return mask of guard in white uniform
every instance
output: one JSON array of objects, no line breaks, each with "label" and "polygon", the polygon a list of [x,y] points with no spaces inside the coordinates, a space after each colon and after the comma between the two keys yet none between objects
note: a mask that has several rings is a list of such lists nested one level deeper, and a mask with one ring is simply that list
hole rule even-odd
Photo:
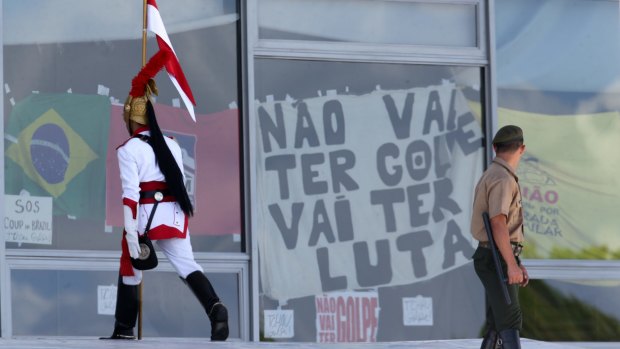
[{"label": "guard in white uniform", "polygon": [[193,208],[184,185],[184,180],[181,148],[175,140],[163,136],[156,120],[154,110],[149,98],[151,93],[157,93],[152,77],[161,69],[168,53],[160,50],[132,81],[132,88],[125,104],[124,119],[131,137],[117,149],[123,193],[124,227],[114,331],[110,339],[136,339],[133,333],[138,311],[138,286],[142,280],[142,271],[134,268],[130,258],[138,258],[140,251],[138,236],[143,234],[155,202],[155,193],[163,193],[163,198],[156,207],[148,233],[149,238],[155,241],[166,256],[178,274],[188,285],[203,306],[211,322],[211,339],[221,341],[228,337],[228,316],[226,307],[221,303],[210,282],[194,259],[188,227],[188,217],[193,214]]}]

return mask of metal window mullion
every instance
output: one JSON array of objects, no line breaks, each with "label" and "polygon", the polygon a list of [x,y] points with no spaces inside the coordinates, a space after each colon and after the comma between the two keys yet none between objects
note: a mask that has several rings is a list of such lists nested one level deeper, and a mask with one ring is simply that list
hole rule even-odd
[{"label": "metal window mullion", "polygon": [[487,24],[488,17],[485,16],[487,7],[485,2],[481,2],[476,5],[476,28],[477,32],[476,34],[477,42],[477,46],[485,55],[485,57],[488,57],[488,52],[491,47],[486,39],[488,36],[486,22]]},{"label": "metal window mullion", "polygon": [[[120,256],[120,251],[82,250],[50,250],[28,249],[8,249],[6,253],[8,259],[19,258],[42,258],[77,259],[81,261],[91,259],[96,260],[110,258],[114,258],[118,263],[118,259]],[[244,261],[250,259],[246,254],[235,252],[194,252],[195,258],[204,260],[215,261],[226,261],[235,260]],[[161,252],[158,252],[158,255],[164,256]]]},{"label": "metal window mullion", "polygon": [[530,259],[522,261],[527,268],[530,278],[535,279],[574,280],[620,280],[620,261],[596,260],[569,260]]},{"label": "metal window mullion", "polygon": [[[247,65],[246,69],[247,75],[247,112],[245,116],[247,127],[247,133],[244,138],[247,154],[245,172],[246,183],[248,186],[246,191],[249,196],[247,211],[252,212],[254,207],[258,207],[256,188],[256,176],[254,172],[257,167],[256,152],[256,131],[257,125],[254,105],[255,97],[255,72],[254,68],[255,48],[258,42],[258,5],[257,0],[247,0],[246,5],[245,17],[246,19],[246,35],[247,41],[246,46],[247,50],[246,59]],[[260,341],[260,321],[259,316],[260,312],[259,301],[259,267],[258,234],[256,215],[250,214],[249,218],[246,222],[246,229],[249,229],[250,239],[250,271],[249,276],[251,292],[249,296],[250,320],[251,325],[250,330],[250,340],[256,342]]]},{"label": "metal window mullion", "polygon": [[254,57],[262,57],[292,59],[318,59],[352,61],[404,63],[416,63],[423,62],[439,64],[458,64],[462,62],[480,65],[487,64],[487,59],[483,50],[477,47],[465,48],[432,47],[428,46],[380,45],[371,45],[347,43],[324,43],[284,40],[260,40],[258,46],[254,48]]},{"label": "metal window mullion", "polygon": [[[5,234],[2,232],[0,240],[0,329],[2,338],[12,337],[11,297],[10,288],[10,270],[7,264],[6,255],[6,249]],[[0,85],[4,92],[4,76],[3,78],[4,64],[3,59],[4,53],[3,49],[4,45],[3,25],[0,25]],[[4,222],[5,214],[5,207],[4,200],[5,194],[3,188],[2,200],[0,200],[0,217]],[[2,120],[5,120],[4,109],[4,95],[0,100],[0,112],[2,116]],[[4,17],[3,9],[3,0],[0,0],[0,23]],[[5,177],[4,170],[0,175],[0,182],[4,189]],[[0,156],[0,168],[4,168],[4,156]],[[4,123],[0,123],[0,134],[4,134]],[[2,154],[4,154],[4,141],[1,146]]]},{"label": "metal window mullion", "polygon": [[491,143],[492,136],[496,132],[498,123],[497,106],[497,93],[496,70],[496,51],[494,42],[495,40],[495,31],[494,0],[487,0],[485,11],[486,33],[486,42],[488,63],[485,76],[486,93],[484,118],[485,122],[485,142],[487,165],[493,160],[493,151]]},{"label": "metal window mullion", "polygon": [[414,3],[437,4],[444,4],[465,5],[474,5],[478,4],[481,0],[382,0],[385,2],[405,2]]},{"label": "metal window mullion", "polygon": [[[42,270],[118,270],[119,264],[118,256],[96,257],[86,256],[78,258],[69,257],[31,256],[24,255],[20,256],[7,257],[6,266],[12,270],[19,269]],[[208,269],[218,272],[237,272],[248,263],[246,258],[238,258],[234,259],[224,258],[219,259],[194,257],[198,264],[210,266]],[[156,271],[175,271],[164,266],[161,270],[160,265],[167,265],[170,263],[162,252],[156,252],[160,262]]]},{"label": "metal window mullion", "polygon": [[95,260],[64,260],[56,258],[9,258],[7,261],[7,266],[11,271],[16,270],[34,270],[57,271],[114,271],[118,270],[118,258],[114,259],[93,261]]},{"label": "metal window mullion", "polygon": [[254,331],[254,294],[259,293],[254,288],[253,266],[258,259],[254,251],[255,244],[251,221],[253,216],[251,201],[253,196],[250,190],[251,186],[249,172],[252,167],[250,163],[250,151],[251,147],[248,137],[252,129],[249,124],[249,115],[253,101],[250,97],[251,85],[249,81],[249,65],[252,60],[251,50],[253,46],[249,44],[258,36],[257,30],[253,32],[249,30],[248,18],[252,17],[247,9],[253,5],[242,0],[238,0],[240,22],[238,40],[240,67],[239,83],[240,87],[241,122],[242,128],[240,134],[242,170],[243,200],[242,213],[243,217],[244,249],[247,258],[238,276],[239,288],[240,329],[240,337],[245,341],[251,341]]},{"label": "metal window mullion", "polygon": [[484,66],[488,62],[484,59],[473,59],[469,56],[465,57],[459,56],[431,56],[427,55],[387,56],[360,54],[345,54],[334,52],[327,53],[309,52],[303,53],[287,51],[263,51],[259,54],[255,55],[255,58],[278,59],[294,60],[317,61],[351,62],[368,63],[414,64],[465,66]]},{"label": "metal window mullion", "polygon": [[251,333],[250,334],[251,329],[250,316],[251,313],[250,308],[250,297],[252,293],[249,287],[248,266],[245,262],[237,275],[239,291],[238,300],[239,300],[240,320],[240,336],[243,341],[249,341]]},{"label": "metal window mullion", "polygon": [[[278,39],[257,39],[255,49],[311,50],[329,52],[334,50],[352,52],[385,52],[393,54],[400,54],[404,55],[409,54],[424,53],[452,55],[462,52],[479,57],[483,57],[484,53],[480,44],[476,42],[476,46],[451,46],[412,44],[374,43],[344,42],[346,41],[318,41],[300,40]],[[476,15],[476,31],[479,32],[478,26],[481,24],[478,20],[480,15],[479,9]],[[475,40],[480,41],[480,39]]]}]

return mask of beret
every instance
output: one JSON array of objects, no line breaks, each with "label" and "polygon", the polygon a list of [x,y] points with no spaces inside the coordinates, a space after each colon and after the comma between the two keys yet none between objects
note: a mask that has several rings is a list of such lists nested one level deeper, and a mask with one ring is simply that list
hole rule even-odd
[{"label": "beret", "polygon": [[513,125],[508,125],[499,129],[496,134],[492,141],[493,144],[504,143],[508,142],[519,141],[523,142],[523,132],[521,128],[517,126]]}]

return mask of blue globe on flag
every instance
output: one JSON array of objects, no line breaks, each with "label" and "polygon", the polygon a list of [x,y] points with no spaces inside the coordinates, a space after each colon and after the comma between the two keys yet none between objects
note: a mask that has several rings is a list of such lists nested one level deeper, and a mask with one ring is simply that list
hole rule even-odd
[{"label": "blue globe on flag", "polygon": [[57,184],[65,181],[65,175],[69,165],[70,153],[69,141],[63,129],[56,124],[47,123],[41,126],[33,133],[30,148],[30,154],[34,168],[43,179],[50,184]]},{"label": "blue globe on flag", "polygon": [[52,107],[47,110],[22,130],[17,138],[17,142],[8,147],[6,153],[9,158],[20,165],[26,175],[53,197],[58,197],[64,193],[69,183],[91,162],[99,157],[80,136]]}]

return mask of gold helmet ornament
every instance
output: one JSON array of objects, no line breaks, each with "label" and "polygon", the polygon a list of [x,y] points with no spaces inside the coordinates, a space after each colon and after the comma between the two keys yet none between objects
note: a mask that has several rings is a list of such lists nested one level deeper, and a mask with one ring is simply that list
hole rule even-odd
[{"label": "gold helmet ornament", "polygon": [[132,80],[132,87],[124,104],[123,117],[125,123],[129,123],[129,119],[143,125],[148,125],[148,120],[146,112],[146,108],[147,102],[152,94],[158,95],[158,90],[153,78],[164,65],[168,58],[170,52],[166,50],[161,50],[157,52]]}]

